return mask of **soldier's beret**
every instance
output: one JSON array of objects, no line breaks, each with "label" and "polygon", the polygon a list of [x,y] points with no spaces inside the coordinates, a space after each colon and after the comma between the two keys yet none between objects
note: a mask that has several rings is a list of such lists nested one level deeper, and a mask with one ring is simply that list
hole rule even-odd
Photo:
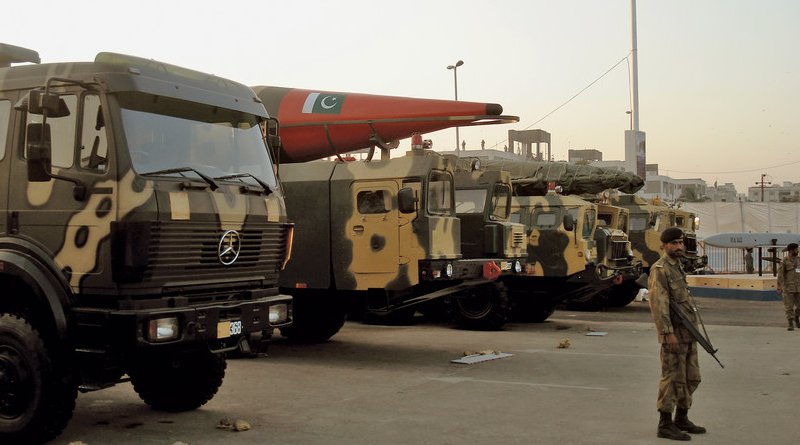
[{"label": "soldier's beret", "polygon": [[675,227],[671,227],[664,230],[659,238],[662,243],[668,243],[675,240],[683,238],[683,231],[679,228]]},{"label": "soldier's beret", "polygon": [[793,249],[798,249],[798,244],[796,243],[791,243],[789,244],[788,244],[785,250],[788,251],[795,250]]}]

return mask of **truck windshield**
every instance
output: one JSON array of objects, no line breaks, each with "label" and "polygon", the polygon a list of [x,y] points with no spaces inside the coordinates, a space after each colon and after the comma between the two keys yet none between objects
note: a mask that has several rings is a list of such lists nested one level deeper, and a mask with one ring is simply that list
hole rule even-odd
[{"label": "truck windshield", "polygon": [[487,193],[485,189],[458,189],[455,191],[456,209],[456,214],[482,214],[485,206]]},{"label": "truck windshield", "polygon": [[631,225],[631,231],[643,231],[647,229],[648,225],[648,214],[639,214],[635,215],[631,215],[630,221]]},{"label": "truck windshield", "polygon": [[244,178],[254,177],[273,188],[277,188],[277,182],[267,148],[263,140],[257,117],[247,113],[191,102],[139,93],[123,93],[118,96],[126,139],[133,168],[141,174],[177,168],[189,168],[213,178],[242,174]]},{"label": "truck windshield", "polygon": [[497,220],[505,220],[508,218],[510,209],[511,191],[510,187],[506,184],[495,184],[492,200],[493,208],[491,218]]}]

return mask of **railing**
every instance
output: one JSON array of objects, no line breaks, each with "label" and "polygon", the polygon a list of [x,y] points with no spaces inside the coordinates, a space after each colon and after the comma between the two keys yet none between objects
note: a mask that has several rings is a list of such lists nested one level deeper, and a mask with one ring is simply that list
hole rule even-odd
[{"label": "railing", "polygon": [[[723,248],[698,245],[699,254],[704,254],[708,256],[708,263],[710,268],[716,273],[746,273],[745,250],[738,248]],[[766,275],[772,275],[773,265],[771,261],[762,260],[762,272]],[[758,273],[758,250],[754,248],[753,255],[753,260],[755,273]],[[771,256],[765,247],[762,251],[762,257]],[[778,257],[781,258],[781,252],[778,252]]]}]

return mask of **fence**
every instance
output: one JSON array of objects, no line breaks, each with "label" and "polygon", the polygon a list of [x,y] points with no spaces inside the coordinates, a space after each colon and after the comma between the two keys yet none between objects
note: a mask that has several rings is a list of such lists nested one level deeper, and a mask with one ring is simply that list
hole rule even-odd
[{"label": "fence", "polygon": [[[707,254],[709,267],[718,274],[746,273],[745,259],[744,258],[745,250],[738,248],[723,248],[698,245],[699,254]],[[773,265],[772,261],[766,261],[762,260],[762,270],[764,275],[772,275]],[[758,249],[753,250],[755,272],[758,273]],[[765,247],[762,251],[762,258],[771,256]],[[778,258],[782,254],[778,251]]]}]

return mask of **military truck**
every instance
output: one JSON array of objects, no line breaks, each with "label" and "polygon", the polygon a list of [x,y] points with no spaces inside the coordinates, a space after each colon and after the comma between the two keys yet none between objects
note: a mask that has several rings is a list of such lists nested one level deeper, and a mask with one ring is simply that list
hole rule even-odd
[{"label": "military truck", "polygon": [[40,64],[36,51],[0,44],[0,179],[0,284],[5,290],[0,298],[0,443],[42,443],[60,434],[72,415],[77,393],[113,386],[126,374],[145,403],[158,410],[181,411],[197,408],[215,396],[226,370],[225,352],[236,349],[245,337],[256,332],[265,335],[290,323],[291,297],[279,293],[277,279],[291,252],[292,225],[287,222],[284,200],[261,126],[269,117],[251,88],[228,80],[160,62],[112,53],[99,53],[93,62]]},{"label": "military truck", "polygon": [[595,257],[594,240],[597,223],[597,206],[579,197],[559,195],[554,190],[543,196],[513,196],[511,208],[511,221],[522,223],[527,230],[528,246],[528,258],[522,276],[515,279],[527,283],[514,285],[514,289],[527,289],[531,296],[527,298],[516,298],[517,308],[515,313],[518,318],[531,321],[543,321],[552,314],[556,306],[566,301],[584,302],[592,299],[610,286],[614,275],[604,267],[599,267]]},{"label": "military truck", "polygon": [[601,294],[601,303],[606,306],[619,307],[629,304],[635,297],[640,287],[635,283],[643,273],[641,261],[634,259],[630,242],[628,236],[630,218],[628,209],[611,205],[604,200],[600,200],[596,202],[598,209],[598,227],[595,233],[595,241],[597,262],[615,273],[611,287]]},{"label": "military truck", "polygon": [[699,254],[696,232],[699,231],[700,219],[697,215],[691,212],[684,210],[678,206],[673,209],[675,213],[675,226],[681,228],[684,232],[684,254],[681,259],[684,270],[688,273],[698,273],[708,266],[708,256]]},{"label": "military truck", "polygon": [[693,273],[703,268],[707,263],[707,257],[699,255],[697,248],[696,231],[700,219],[688,212],[668,206],[659,200],[649,202],[639,196],[620,194],[611,197],[611,204],[626,208],[630,211],[630,230],[629,235],[633,252],[636,259],[641,260],[644,272],[649,273],[650,266],[661,257],[661,250],[660,233],[668,227],[681,227],[684,231],[685,251],[681,261],[685,271],[689,273]]},{"label": "military truck", "polygon": [[[509,173],[504,171],[487,171],[480,168],[480,160],[461,157],[454,175],[455,187],[455,210],[461,224],[461,253],[465,259],[494,259],[501,269],[499,278],[491,285],[474,287],[447,299],[454,307],[452,312],[460,324],[488,329],[494,329],[503,325],[511,315],[513,304],[512,295],[517,293],[519,283],[511,277],[520,276],[527,254],[527,245],[524,225],[510,222],[512,191]],[[527,285],[521,287],[526,290]]]},{"label": "military truck", "polygon": [[[482,329],[499,328],[505,321],[504,304],[491,305],[486,301],[502,301],[504,297],[494,282],[500,276],[521,269],[514,263],[496,258],[467,258],[462,253],[462,222],[455,214],[454,163],[431,150],[413,149],[403,157],[362,162],[339,162],[319,161],[281,165],[280,174],[287,198],[289,218],[296,222],[296,235],[292,259],[280,279],[281,290],[294,296],[294,324],[280,332],[290,338],[303,341],[321,341],[331,337],[341,328],[348,308],[358,304],[371,314],[411,314],[417,305],[441,297],[473,298],[473,305],[457,305],[465,310],[459,321],[468,327]],[[493,253],[514,252],[514,246],[487,237],[486,244]],[[482,290],[478,295],[470,292],[476,289]],[[474,308],[482,301],[481,310]]]}]

